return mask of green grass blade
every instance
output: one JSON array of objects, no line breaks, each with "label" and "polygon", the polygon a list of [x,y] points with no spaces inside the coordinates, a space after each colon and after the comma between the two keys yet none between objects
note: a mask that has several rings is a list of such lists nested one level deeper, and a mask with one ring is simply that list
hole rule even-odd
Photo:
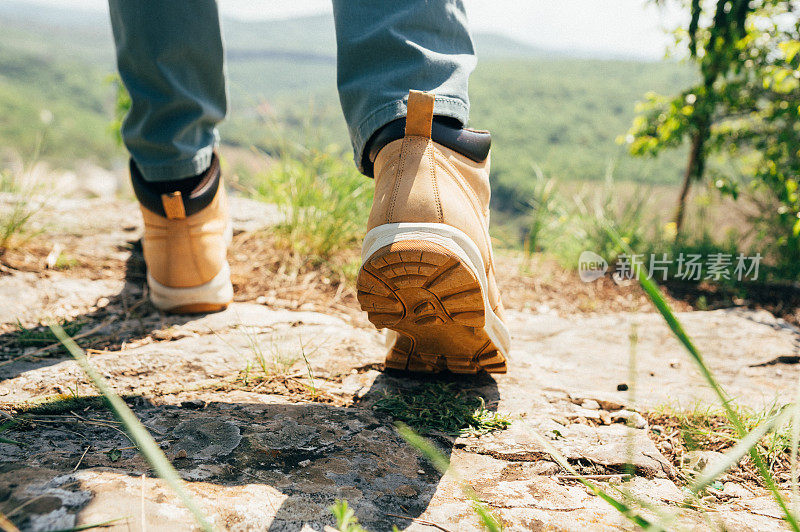
[{"label": "green grass blade", "polygon": [[609,494],[597,485],[577,472],[569,463],[565,457],[547,440],[535,432],[531,432],[534,438],[559,465],[575,477],[579,482],[585,486],[595,494],[610,505],[633,524],[647,530],[660,531],[665,531],[667,528],[660,524],[654,523],[639,514],[636,510],[620,500]]},{"label": "green grass blade", "polygon": [[[397,422],[396,426],[399,433],[408,443],[414,447],[443,475],[450,469],[450,461],[428,440],[422,437],[409,427],[401,422]],[[460,476],[456,471],[451,471],[452,475],[461,486],[464,493],[473,502],[473,510],[479,517],[483,525],[491,532],[502,532],[503,526],[500,520],[496,518],[483,502],[479,499],[477,495]]]},{"label": "green grass blade", "polygon": [[94,368],[89,362],[84,352],[65,332],[59,325],[50,325],[51,330],[69,352],[106,400],[111,408],[122,423],[131,439],[135,442],[140,451],[157,473],[169,486],[192,514],[200,528],[205,531],[213,531],[214,529],[200,508],[185,489],[182,480],[151,435],[133,412],[118,395],[114,393],[104,378]]},{"label": "green grass blade", "polygon": [[450,466],[450,461],[428,440],[422,437],[409,427],[400,421],[396,423],[398,432],[407,442],[421,452],[432,464],[443,476],[447,472]]},{"label": "green grass blade", "polygon": [[360,524],[353,510],[349,506],[347,500],[342,500],[336,499],[334,505],[329,507],[329,511],[333,514],[337,522],[337,530],[341,532],[368,532]]},{"label": "green grass blade", "polygon": [[769,432],[774,428],[779,426],[786,422],[793,412],[793,409],[787,408],[777,415],[762,423],[743,438],[741,438],[733,448],[724,453],[724,459],[720,459],[718,462],[712,463],[692,485],[690,489],[695,493],[698,493],[713,482],[735,464],[744,456]]},{"label": "green grass blade", "polygon": [[18,446],[23,447],[26,445],[22,443],[14,440],[2,437],[0,437],[0,443],[11,444],[17,445]]},{"label": "green grass blade", "polygon": [[[16,445],[20,447],[25,447],[25,444],[17,441],[0,436],[0,443],[11,444]],[[0,433],[4,432],[17,424],[17,421],[13,420],[0,426]]]},{"label": "green grass blade", "polygon": [[[700,352],[696,347],[654,281],[650,280],[639,263],[634,263],[633,267],[638,281],[671,330],[688,351],[695,362],[701,374],[720,400],[728,418],[736,429],[740,438],[744,438],[747,434],[747,430],[731,404],[730,400],[707,366]],[[800,532],[800,525],[782,497],[774,480],[758,450],[754,444],[749,451],[751,457],[767,487],[784,514],[786,520],[795,532]],[[634,254],[632,249],[620,236],[610,223],[604,218],[603,222],[609,235],[621,249],[630,256]]]},{"label": "green grass blade", "polygon": [[52,532],[77,532],[94,529],[95,528],[103,528],[111,526],[115,523],[128,518],[122,517],[119,518],[111,519],[103,522],[90,524],[80,525],[72,528],[55,530]]},{"label": "green grass blade", "polygon": [[503,528],[501,524],[484,504],[478,501],[473,501],[472,509],[478,515],[482,523],[489,532],[502,532]]}]

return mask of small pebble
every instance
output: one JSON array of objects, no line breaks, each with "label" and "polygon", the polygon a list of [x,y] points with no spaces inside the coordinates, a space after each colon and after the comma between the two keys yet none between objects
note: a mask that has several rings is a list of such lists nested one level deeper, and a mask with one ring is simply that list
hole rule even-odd
[{"label": "small pebble", "polygon": [[617,385],[617,390],[620,391],[627,391],[629,388],[627,384],[626,383],[622,383]]},{"label": "small pebble", "polygon": [[733,482],[725,482],[723,489],[723,494],[727,495],[731,497],[743,498],[752,497],[753,495],[751,492],[742,486]]},{"label": "small pebble", "polygon": [[634,428],[643,429],[647,427],[647,422],[642,415],[637,412],[626,410],[621,410],[612,414],[612,419],[614,422],[627,424]]},{"label": "small pebble", "polygon": [[593,410],[597,410],[601,409],[599,404],[596,400],[590,399],[585,399],[581,404],[582,407],[586,409]]}]

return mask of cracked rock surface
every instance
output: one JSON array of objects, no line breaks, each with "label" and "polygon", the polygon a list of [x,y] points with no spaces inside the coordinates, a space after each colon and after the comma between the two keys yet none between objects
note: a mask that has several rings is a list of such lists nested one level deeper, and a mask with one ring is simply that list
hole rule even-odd
[{"label": "cracked rock surface", "polygon": [[[66,271],[43,279],[34,272],[11,272],[0,277],[0,346],[9,344],[19,334],[17,321],[28,326],[46,318],[86,320],[95,337],[111,337],[107,348],[88,351],[91,362],[144,423],[214,524],[222,530],[323,531],[336,524],[328,508],[338,499],[346,499],[367,530],[433,530],[431,523],[450,531],[481,530],[458,479],[470,485],[511,530],[614,530],[631,527],[606,503],[589,492],[558,465],[536,435],[544,438],[580,472],[597,476],[601,485],[623,486],[642,499],[676,516],[676,526],[692,529],[775,530],[783,526],[777,507],[762,489],[727,481],[709,522],[696,511],[679,506],[684,497],[675,467],[655,445],[644,412],[655,407],[714,404],[710,393],[659,316],[649,313],[559,315],[522,309],[508,310],[514,348],[508,375],[444,378],[458,391],[483,397],[488,408],[510,416],[510,428],[479,436],[457,437],[433,431],[427,435],[452,462],[452,470],[443,476],[397,433],[391,417],[372,407],[386,394],[411,394],[428,380],[381,372],[385,343],[382,334],[345,313],[279,308],[242,300],[221,313],[204,316],[162,316],[144,302],[129,312],[145,296],[141,279],[124,278],[123,272],[91,278]],[[24,530],[46,531],[119,519],[109,530],[193,530],[192,516],[139,455],[113,416],[100,404],[68,401],[94,392],[75,362],[59,350],[13,346],[0,353],[0,425],[10,416],[20,421],[2,434],[18,443],[0,443],[0,509]],[[797,354],[798,331],[766,313],[747,310],[681,313],[680,317],[722,384],[742,404],[754,408],[791,399],[800,371],[797,365],[769,362]],[[91,227],[71,218],[75,205],[50,207],[53,225],[71,228],[72,244],[126,261],[131,249],[123,247],[139,230],[135,204],[117,201],[112,207],[127,222],[101,227],[115,218],[101,215]],[[275,222],[274,212],[249,203],[236,222],[240,231],[253,231]],[[638,327],[636,396],[617,390],[629,381],[630,328]],[[631,462],[636,475],[623,483],[618,474]]]}]

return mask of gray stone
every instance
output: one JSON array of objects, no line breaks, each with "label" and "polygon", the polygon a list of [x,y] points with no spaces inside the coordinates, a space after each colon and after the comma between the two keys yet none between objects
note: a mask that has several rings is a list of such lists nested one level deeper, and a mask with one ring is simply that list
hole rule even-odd
[{"label": "gray stone", "polygon": [[617,472],[628,463],[629,457],[637,470],[648,476],[664,477],[673,475],[673,468],[667,459],[662,455],[645,431],[626,427],[619,424],[604,426],[593,426],[578,424],[572,424],[565,427],[558,425],[554,428],[546,424],[534,426],[529,422],[522,421],[514,423],[507,431],[500,433],[494,438],[465,443],[465,449],[508,460],[538,460],[551,458],[549,453],[531,433],[550,436],[550,442],[556,450],[568,460],[584,460],[605,468],[610,472]]},{"label": "gray stone", "polygon": [[744,498],[753,497],[753,493],[749,490],[743,487],[741,484],[733,482],[725,482],[723,486],[723,494],[730,497],[739,498]]},{"label": "gray stone", "polygon": [[621,394],[613,392],[605,392],[598,391],[594,392],[574,392],[570,394],[570,398],[574,404],[582,404],[587,401],[591,401],[598,404],[599,408],[609,411],[614,411],[619,410],[625,407],[627,403]]},{"label": "gray stone", "polygon": [[267,449],[281,450],[286,449],[299,448],[303,449],[310,448],[309,444],[314,441],[319,437],[319,432],[314,426],[302,425],[293,419],[279,419],[276,424],[275,430],[269,430],[253,436],[260,445]]},{"label": "gray stone", "polygon": [[[537,433],[573,466],[591,474],[619,473],[630,459],[638,474],[623,487],[660,509],[678,513],[675,528],[704,530],[709,524],[693,509],[680,507],[682,492],[673,481],[679,477],[651,439],[655,432],[623,426],[626,419],[644,429],[643,416],[626,408],[629,395],[615,391],[617,382],[628,381],[630,324],[647,331],[637,346],[636,404],[641,411],[673,402],[711,404],[714,398],[692,367],[678,342],[656,313],[557,314],[510,308],[506,314],[515,339],[509,374],[451,382],[459,392],[482,395],[489,408],[508,414],[513,422],[508,430],[470,438],[430,437],[451,460],[451,472],[442,476],[398,435],[389,416],[376,414],[371,408],[384,393],[411,394],[420,381],[378,372],[384,356],[384,337],[357,315],[352,294],[324,313],[281,308],[275,297],[234,303],[226,312],[205,316],[169,317],[147,310],[125,318],[124,306],[143,297],[141,279],[125,283],[120,269],[99,280],[67,271],[13,272],[0,278],[0,326],[5,331],[49,317],[64,319],[89,316],[99,308],[117,319],[98,333],[102,338],[122,331],[145,330],[123,345],[91,353],[91,362],[117,392],[137,397],[128,404],[172,458],[188,489],[218,527],[228,530],[325,530],[335,524],[328,508],[336,498],[346,499],[368,530],[430,529],[424,524],[388,515],[403,515],[429,521],[450,530],[480,530],[458,478],[473,486],[512,530],[618,530],[630,525],[610,507],[567,477]],[[24,529],[80,526],[128,515],[130,529],[183,530],[194,527],[190,513],[136,452],[105,409],[75,411],[92,424],[64,412],[30,430],[9,429],[4,435],[27,445],[0,444],[0,497],[17,505],[35,498],[14,517],[25,521]],[[715,311],[678,314],[720,382],[741,405],[756,409],[775,400],[791,402],[800,366],[785,365],[780,375],[759,363],[796,350],[797,330],[761,311]],[[45,205],[33,225],[69,252],[120,265],[129,258],[128,242],[137,239],[142,225],[136,205],[126,200],[57,199]],[[78,366],[68,357],[56,353],[44,358],[11,362],[0,366],[0,407],[11,416],[22,402],[76,389],[83,395],[92,389]],[[762,491],[726,482],[721,498],[707,502],[720,522],[729,530],[773,530],[781,527],[780,513]],[[280,219],[272,206],[233,199],[236,231],[258,231]],[[306,354],[318,395],[311,401],[309,372],[299,353]],[[125,448],[114,463],[106,451]],[[263,357],[269,373],[260,373],[259,356]],[[249,366],[251,380],[246,384],[241,376]],[[129,301],[119,302],[122,290]]]},{"label": "gray stone", "polygon": [[678,504],[683,502],[686,498],[685,494],[675,484],[672,480],[665,478],[659,478],[647,479],[639,477],[635,477],[630,480],[623,483],[622,487],[630,491],[634,496],[645,500],[649,500],[654,503],[665,502]]},{"label": "gray stone", "polygon": [[628,410],[619,410],[611,415],[612,421],[616,423],[622,423],[637,429],[647,429],[648,424],[644,417],[637,412]]},{"label": "gray stone", "polygon": [[210,420],[193,420],[180,423],[172,432],[172,437],[178,440],[172,445],[172,450],[177,453],[184,451],[188,458],[202,460],[212,459],[229,455],[240,443],[242,438],[239,427],[230,421]]},{"label": "gray stone", "polygon": [[585,399],[581,404],[581,406],[585,409],[595,410],[599,410],[601,407],[599,403],[596,400],[592,399]]},{"label": "gray stone", "polygon": [[693,450],[685,453],[682,458],[683,463],[685,467],[691,470],[699,472],[704,470],[709,467],[718,462],[725,459],[724,454],[716,451],[698,450]]}]

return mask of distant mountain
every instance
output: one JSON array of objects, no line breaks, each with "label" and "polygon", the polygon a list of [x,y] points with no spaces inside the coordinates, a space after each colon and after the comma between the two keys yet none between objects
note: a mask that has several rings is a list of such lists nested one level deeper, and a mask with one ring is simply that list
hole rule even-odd
[{"label": "distant mountain", "polygon": [[[318,61],[335,57],[335,36],[333,19],[329,14],[268,21],[245,21],[229,18],[222,20],[225,41],[230,60],[250,60],[261,56],[273,58],[282,56],[299,61]],[[28,46],[45,47],[49,45],[63,52],[78,52],[87,59],[106,62],[112,58],[110,25],[106,15],[93,11],[43,6],[11,0],[3,0],[0,4],[0,27],[4,32],[9,31],[40,36],[41,43],[27,42]],[[481,57],[503,58],[540,57],[559,53],[534,47],[500,34],[479,32],[475,36],[476,48]]]},{"label": "distant mountain", "polygon": [[490,33],[478,32],[474,35],[475,47],[479,58],[514,58],[547,57],[566,55],[561,51],[535,47],[509,37],[495,33]]},{"label": "distant mountain", "polygon": [[[234,19],[224,19],[223,24],[226,44],[228,51],[257,50],[266,50],[301,51],[314,54],[335,56],[335,36],[333,18],[326,15],[269,21],[242,21]],[[477,32],[474,37],[476,49],[482,57],[504,58],[538,57],[558,53],[537,48],[499,34]]]},{"label": "distant mountain", "polygon": [[[502,35],[477,33],[476,46],[481,59],[470,81],[471,124],[493,131],[494,201],[508,210],[519,209],[520,199],[532,195],[532,168],[541,168],[544,175],[560,180],[602,180],[613,162],[616,179],[654,183],[673,183],[680,178],[681,153],[666,154],[657,160],[632,160],[614,140],[627,131],[634,117],[634,103],[649,91],[672,93],[694,81],[697,73],[686,66],[667,62],[623,61],[535,48]],[[109,21],[104,13],[32,5],[14,0],[0,0],[0,135],[0,146],[31,153],[44,126],[41,117],[52,115],[42,156],[63,166],[87,158],[107,164],[125,157],[109,133],[108,124],[113,115],[114,89],[105,79],[114,69],[114,53]],[[223,24],[228,53],[229,115],[220,132],[226,143],[247,148],[253,145],[264,151],[279,150],[287,141],[346,146],[347,134],[336,92],[335,39],[333,22],[330,15],[258,22],[224,19]]]}]

